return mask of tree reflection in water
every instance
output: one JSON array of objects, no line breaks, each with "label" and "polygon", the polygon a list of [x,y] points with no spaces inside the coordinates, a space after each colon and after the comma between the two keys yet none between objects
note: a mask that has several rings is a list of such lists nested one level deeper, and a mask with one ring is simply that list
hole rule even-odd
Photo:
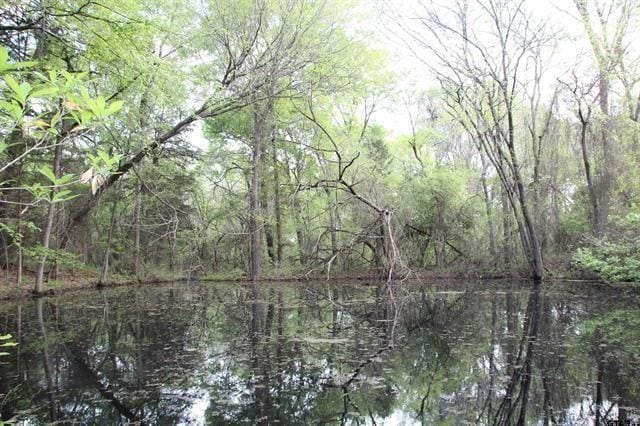
[{"label": "tree reflection in water", "polygon": [[74,421],[105,424],[124,423],[174,424],[185,423],[288,423],[404,424],[474,423],[499,425],[537,423],[547,424],[604,423],[609,419],[636,419],[640,402],[640,316],[636,297],[611,290],[523,288],[523,284],[481,285],[448,284],[446,288],[412,285],[386,287],[323,284],[313,285],[184,285],[111,289],[101,293],[81,293],[55,298],[0,305],[0,333],[14,333],[21,345],[0,363],[0,395],[2,419],[14,418],[39,423]]}]

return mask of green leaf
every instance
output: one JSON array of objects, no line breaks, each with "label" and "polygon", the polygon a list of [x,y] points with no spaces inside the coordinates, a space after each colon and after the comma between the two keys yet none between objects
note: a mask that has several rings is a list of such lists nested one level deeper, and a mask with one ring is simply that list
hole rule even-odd
[{"label": "green leaf", "polygon": [[[82,99],[88,104],[92,101],[91,96],[90,96],[87,88],[83,86],[83,87],[80,88],[80,91]],[[68,80],[72,79],[72,76],[70,74],[66,73],[65,72],[65,76],[67,79]]]},{"label": "green leaf", "polygon": [[79,123],[83,125],[85,125],[94,118],[94,114],[91,111],[87,110],[82,110],[80,114],[80,118]]},{"label": "green leaf", "polygon": [[115,113],[119,111],[123,107],[124,103],[123,101],[113,101],[109,106],[105,112],[105,115],[110,115]]},{"label": "green leaf", "polygon": [[10,89],[15,93],[19,93],[20,91],[20,86],[16,80],[12,77],[11,76],[7,76],[4,78]]},{"label": "green leaf", "polygon": [[48,179],[52,184],[56,184],[56,178],[51,167],[47,165],[38,169],[37,171]]},{"label": "green leaf", "polygon": [[23,109],[17,102],[13,101],[9,102],[2,100],[0,100],[0,109],[3,109],[7,111],[15,121],[21,121],[24,115]]},{"label": "green leaf", "polygon": [[77,194],[73,195],[71,190],[65,189],[63,189],[56,193],[55,193],[51,199],[51,203],[65,202],[75,198],[79,196],[79,194]]},{"label": "green leaf", "polygon": [[96,100],[96,106],[98,110],[99,110],[101,114],[104,113],[106,107],[106,103],[105,99],[101,96],[97,96],[99,97]]},{"label": "green leaf", "polygon": [[58,110],[60,111],[56,111],[56,112],[50,120],[50,127],[54,128],[62,117],[62,111]]},{"label": "green leaf", "polygon": [[8,340],[12,338],[13,336],[11,334],[7,334],[5,335],[0,335],[0,340]]},{"label": "green leaf", "polygon": [[27,68],[35,66],[38,62],[34,61],[25,61],[23,62],[17,62],[11,65],[13,69],[20,68]]},{"label": "green leaf", "polygon": [[62,176],[56,180],[56,185],[64,185],[70,182],[74,179],[75,176],[72,174],[67,174],[63,176]]},{"label": "green leaf", "polygon": [[13,98],[15,99],[23,106],[25,105],[28,97],[32,90],[32,87],[29,83],[25,82],[19,84],[14,78],[8,75],[4,78],[13,93]]},{"label": "green leaf", "polygon": [[51,86],[48,86],[41,88],[32,92],[31,96],[36,97],[46,96],[55,95],[58,91],[59,90],[55,87]]},{"label": "green leaf", "polygon": [[10,63],[10,59],[9,54],[7,49],[0,45],[0,73],[11,70],[16,69],[23,68],[27,68],[32,66],[37,63],[32,61],[26,62]]},{"label": "green leaf", "polygon": [[108,153],[102,150],[99,150],[98,153],[99,158],[107,165],[110,165],[111,161],[111,158]]},{"label": "green leaf", "polygon": [[28,126],[31,127],[35,127],[42,128],[42,129],[51,127],[49,123],[45,121],[40,119],[35,119],[37,120],[32,120],[27,123]]}]

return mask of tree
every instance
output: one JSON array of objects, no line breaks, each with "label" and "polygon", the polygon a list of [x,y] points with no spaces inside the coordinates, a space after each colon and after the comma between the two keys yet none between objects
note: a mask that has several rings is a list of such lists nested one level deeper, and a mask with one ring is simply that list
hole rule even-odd
[{"label": "tree", "polygon": [[8,51],[1,49],[0,57],[3,61],[1,67],[7,87],[2,93],[7,97],[2,100],[3,120],[9,124],[7,136],[0,143],[1,153],[11,145],[19,145],[21,149],[1,168],[5,173],[13,164],[27,160],[38,151],[53,149],[52,166],[39,167],[38,172],[47,179],[46,185],[36,183],[32,185],[9,188],[5,186],[4,191],[28,191],[35,199],[28,203],[18,203],[20,208],[33,206],[41,202],[47,202],[47,214],[42,234],[40,259],[36,276],[34,293],[42,293],[44,286],[44,270],[48,254],[56,204],[69,200],[71,196],[71,190],[64,188],[74,183],[74,177],[68,174],[61,177],[61,163],[63,146],[87,131],[94,118],[103,119],[119,110],[122,106],[121,101],[109,104],[101,97],[93,99],[82,85],[80,77],[64,72],[49,71],[47,75],[33,71],[25,77],[12,76],[10,71],[21,68],[30,67],[32,63],[12,64],[8,60]]},{"label": "tree", "polygon": [[[517,224],[521,243],[531,266],[531,276],[539,281],[545,275],[539,233],[533,217],[520,158],[524,143],[518,139],[517,118],[518,102],[523,101],[523,86],[524,62],[545,46],[549,38],[545,24],[536,22],[535,18],[526,11],[523,1],[478,0],[470,2],[456,2],[450,5],[432,6],[422,2],[423,11],[418,28],[406,28],[407,33],[425,53],[421,58],[438,80],[446,94],[449,112],[466,130],[493,165],[498,175]],[[480,33],[480,26],[486,30]]]},{"label": "tree", "polygon": [[613,118],[611,114],[611,88],[615,78],[620,75],[624,87],[626,102],[629,109],[629,116],[637,121],[637,102],[633,101],[632,91],[635,84],[631,82],[626,65],[628,45],[627,37],[634,13],[638,10],[638,6],[629,1],[592,2],[587,0],[574,0],[575,5],[592,49],[597,68],[598,103],[601,117],[600,136],[603,158],[598,181],[590,184],[590,189],[595,195],[590,195],[594,209],[594,223],[596,234],[601,234],[607,221],[612,193],[616,185],[616,177],[618,173],[618,158],[620,149],[615,146],[613,139]]}]

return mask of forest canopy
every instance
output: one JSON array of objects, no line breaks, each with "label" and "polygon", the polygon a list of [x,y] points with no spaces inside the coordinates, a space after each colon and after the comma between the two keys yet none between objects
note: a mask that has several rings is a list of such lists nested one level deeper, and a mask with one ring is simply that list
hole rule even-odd
[{"label": "forest canopy", "polygon": [[[94,277],[101,285],[117,278],[269,278],[377,274],[385,280],[404,279],[431,269],[444,273],[541,278],[591,273],[609,281],[640,281],[640,205],[638,156],[640,152],[640,54],[637,50],[639,7],[635,2],[576,0],[542,6],[531,0],[411,1],[266,0],[184,1],[5,0],[0,9],[0,260],[4,281],[28,285],[38,294],[69,274]],[[570,25],[558,25],[557,14]]]}]

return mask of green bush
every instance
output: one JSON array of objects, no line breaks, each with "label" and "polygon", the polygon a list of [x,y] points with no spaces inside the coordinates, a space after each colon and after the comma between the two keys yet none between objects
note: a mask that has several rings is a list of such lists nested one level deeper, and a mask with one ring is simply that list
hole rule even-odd
[{"label": "green bush", "polygon": [[595,272],[606,281],[619,282],[627,281],[640,282],[640,215],[635,207],[628,215],[620,217],[613,217],[612,221],[614,229],[611,237],[615,237],[615,242],[611,242],[606,239],[598,240],[593,247],[578,249],[573,259],[576,265],[580,268]]},{"label": "green bush", "polygon": [[640,283],[640,205],[633,205],[625,215],[611,215],[609,226],[606,238],[599,239],[590,247],[578,249],[573,258],[576,265],[580,268],[597,273],[601,278],[611,282],[633,282]]},{"label": "green bush", "polygon": [[640,238],[634,239],[617,243],[612,243],[604,241],[599,242],[595,247],[578,249],[574,257],[574,261],[578,267],[591,271],[596,273],[604,279],[613,282],[640,282]]}]

